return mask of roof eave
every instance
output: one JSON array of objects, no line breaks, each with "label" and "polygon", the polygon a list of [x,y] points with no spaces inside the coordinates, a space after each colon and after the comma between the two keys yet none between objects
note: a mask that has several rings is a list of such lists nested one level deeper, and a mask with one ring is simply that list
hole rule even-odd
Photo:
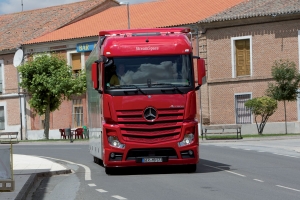
[{"label": "roof eave", "polygon": [[300,19],[300,13],[273,15],[258,16],[250,17],[238,17],[232,18],[234,17],[218,19],[214,19],[209,20],[205,19],[197,22],[198,25],[202,27],[209,28],[220,28],[233,26],[237,26],[254,24],[267,23],[292,20],[299,19]]}]

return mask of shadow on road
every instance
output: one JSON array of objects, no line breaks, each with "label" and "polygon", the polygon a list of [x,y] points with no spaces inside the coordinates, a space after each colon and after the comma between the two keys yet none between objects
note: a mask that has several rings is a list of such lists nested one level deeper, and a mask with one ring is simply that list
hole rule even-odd
[{"label": "shadow on road", "polygon": [[171,174],[188,173],[192,174],[197,173],[210,173],[215,172],[222,171],[221,169],[225,170],[229,170],[231,166],[224,164],[202,159],[201,158],[198,164],[195,172],[190,172],[187,166],[182,165],[174,166],[153,166],[133,167],[119,168],[115,168],[111,174],[112,175],[114,176],[119,175],[141,175],[162,174]]}]

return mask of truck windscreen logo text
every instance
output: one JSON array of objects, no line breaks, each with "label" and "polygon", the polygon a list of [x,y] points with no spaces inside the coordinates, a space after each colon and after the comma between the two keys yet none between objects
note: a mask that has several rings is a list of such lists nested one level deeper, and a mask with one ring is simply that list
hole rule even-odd
[{"label": "truck windscreen logo text", "polygon": [[155,47],[150,46],[146,47],[136,47],[136,50],[139,51],[155,51],[159,50],[159,47]]}]

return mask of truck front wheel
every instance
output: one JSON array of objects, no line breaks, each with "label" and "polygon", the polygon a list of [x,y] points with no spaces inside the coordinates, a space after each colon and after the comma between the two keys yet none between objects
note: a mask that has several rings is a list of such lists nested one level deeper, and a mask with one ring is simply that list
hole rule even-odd
[{"label": "truck front wheel", "polygon": [[186,165],[186,168],[185,168],[188,173],[192,173],[196,172],[197,168],[197,164],[189,164],[191,165]]},{"label": "truck front wheel", "polygon": [[114,172],[114,168],[110,167],[105,167],[105,171],[107,175],[112,175]]}]

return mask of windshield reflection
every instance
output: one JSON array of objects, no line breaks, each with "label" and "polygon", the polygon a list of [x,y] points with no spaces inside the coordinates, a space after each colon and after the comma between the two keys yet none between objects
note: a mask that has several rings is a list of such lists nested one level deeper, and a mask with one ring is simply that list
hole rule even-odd
[{"label": "windshield reflection", "polygon": [[113,64],[109,66],[105,67],[105,81],[106,89],[135,88],[156,87],[160,86],[161,87],[185,87],[190,86],[193,82],[192,78],[191,61],[191,55],[172,55],[170,56],[158,56],[136,57],[121,57],[113,59]]}]

